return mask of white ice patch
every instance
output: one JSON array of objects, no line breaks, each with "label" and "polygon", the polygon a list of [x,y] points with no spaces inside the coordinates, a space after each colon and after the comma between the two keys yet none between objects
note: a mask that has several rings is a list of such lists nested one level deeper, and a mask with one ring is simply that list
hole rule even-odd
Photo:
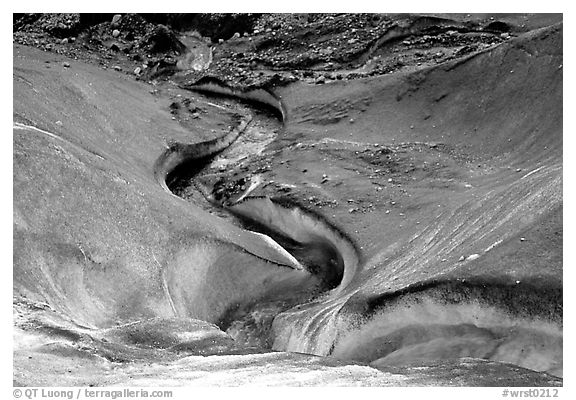
[{"label": "white ice patch", "polygon": [[544,166],[540,166],[542,167],[537,168],[530,172],[524,175],[521,179],[524,179],[533,174],[537,172],[543,168],[544,168]]},{"label": "white ice patch", "polygon": [[503,242],[503,240],[499,240],[497,241],[485,249],[484,252],[488,252]]},{"label": "white ice patch", "polygon": [[250,231],[249,232],[259,237],[263,240],[271,247],[282,255],[290,261],[295,269],[302,270],[304,269],[302,265],[298,262],[296,258],[293,256],[275,241],[268,236],[258,232]]},{"label": "white ice patch", "polygon": [[14,129],[25,130],[30,130],[38,132],[49,136],[56,139],[63,140],[65,140],[53,133],[40,129],[36,127],[23,124],[22,123],[14,122],[14,126],[13,124]]}]

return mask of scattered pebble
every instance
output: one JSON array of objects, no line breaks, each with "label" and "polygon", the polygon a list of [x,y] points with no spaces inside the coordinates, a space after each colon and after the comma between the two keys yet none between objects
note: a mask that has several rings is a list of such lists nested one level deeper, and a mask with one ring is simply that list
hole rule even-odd
[{"label": "scattered pebble", "polygon": [[117,29],[115,29],[114,31],[113,29],[112,35],[115,39],[116,38],[120,35],[120,31]]},{"label": "scattered pebble", "polygon": [[66,68],[69,68],[70,66],[71,65],[67,62],[63,62],[63,66]]},{"label": "scattered pebble", "polygon": [[114,27],[118,25],[122,17],[122,15],[120,14],[115,14],[112,19],[111,24],[112,27]]}]

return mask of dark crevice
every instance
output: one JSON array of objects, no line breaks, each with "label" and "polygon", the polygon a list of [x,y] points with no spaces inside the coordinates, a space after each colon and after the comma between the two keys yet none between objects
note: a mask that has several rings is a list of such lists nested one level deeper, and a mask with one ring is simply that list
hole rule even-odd
[{"label": "dark crevice", "polygon": [[280,99],[269,90],[268,87],[232,87],[214,76],[205,76],[195,81],[193,84],[180,85],[181,88],[209,95],[213,97],[229,98],[248,105],[256,109],[270,113],[282,123],[286,123],[287,114],[285,108]]},{"label": "dark crevice", "polygon": [[185,161],[169,173],[166,178],[166,184],[170,191],[179,196],[183,190],[193,184],[193,179],[203,170],[207,167],[220,152],[217,152],[210,155]]},{"label": "dark crevice", "polygon": [[512,315],[520,317],[536,317],[561,324],[563,311],[562,302],[563,288],[556,282],[551,282],[547,285],[521,282],[517,283],[503,283],[501,279],[477,277],[464,280],[451,280],[422,282],[391,293],[377,296],[366,301],[362,315],[367,316],[372,315],[401,301],[412,298],[417,299],[428,298],[436,300],[444,304],[456,304],[480,300],[485,304],[497,307]]},{"label": "dark crevice", "polygon": [[318,238],[317,240],[305,242],[296,240],[245,215],[238,214],[231,210],[243,228],[264,234],[270,237],[297,259],[311,274],[319,277],[322,291],[331,290],[338,286],[342,280],[344,269],[344,261],[336,248],[328,241]]}]

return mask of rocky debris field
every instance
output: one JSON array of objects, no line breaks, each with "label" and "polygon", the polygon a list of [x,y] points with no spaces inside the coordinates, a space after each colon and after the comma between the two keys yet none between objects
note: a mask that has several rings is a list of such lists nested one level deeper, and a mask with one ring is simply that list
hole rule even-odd
[{"label": "rocky debris field", "polygon": [[176,58],[185,52],[185,46],[178,39],[174,31],[164,25],[149,22],[143,17],[137,14],[101,16],[81,19],[80,14],[33,14],[21,16],[15,23],[14,41],[20,44],[34,46],[43,50],[65,55],[73,59],[95,63],[105,69],[109,68],[134,74],[137,78],[153,69],[168,68],[176,64]]},{"label": "rocky debris field", "polygon": [[[352,14],[209,14],[203,19],[204,14],[158,16],[154,14],[99,14],[88,16],[77,14],[14,14],[14,41],[77,59],[96,63],[103,68],[111,68],[133,74],[140,79],[151,80],[170,77],[180,71],[181,84],[190,84],[208,76],[215,77],[233,86],[248,87],[285,84],[299,80],[321,84],[336,80],[346,80],[380,75],[440,63],[494,46],[513,37],[528,28],[495,20],[494,17],[464,22],[444,18],[407,15]],[[186,37],[191,35],[213,53],[213,61],[202,71],[186,71],[186,63],[177,64],[191,49],[186,47]]]}]

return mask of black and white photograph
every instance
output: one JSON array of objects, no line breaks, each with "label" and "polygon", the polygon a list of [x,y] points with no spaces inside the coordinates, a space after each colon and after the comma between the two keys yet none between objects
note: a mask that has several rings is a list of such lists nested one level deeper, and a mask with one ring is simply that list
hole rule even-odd
[{"label": "black and white photograph", "polygon": [[563,13],[388,12],[382,3],[375,12],[196,12],[192,4],[181,13],[90,13],[12,13],[12,266],[11,349],[12,387],[6,398],[181,398],[167,388],[204,387],[427,387],[492,388],[489,398],[526,397],[562,398],[563,372]]}]

